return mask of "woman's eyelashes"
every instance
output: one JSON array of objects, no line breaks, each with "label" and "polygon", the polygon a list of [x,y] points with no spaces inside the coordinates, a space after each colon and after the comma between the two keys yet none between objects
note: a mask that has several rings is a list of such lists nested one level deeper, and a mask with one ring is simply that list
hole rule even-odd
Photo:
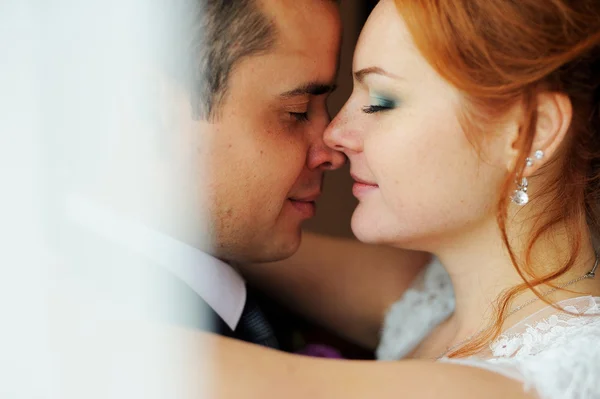
[{"label": "woman's eyelashes", "polygon": [[371,96],[371,100],[372,104],[367,106],[363,107],[363,112],[368,114],[372,114],[378,112],[390,110],[396,108],[397,104],[395,100],[392,100],[388,98],[377,96]]}]

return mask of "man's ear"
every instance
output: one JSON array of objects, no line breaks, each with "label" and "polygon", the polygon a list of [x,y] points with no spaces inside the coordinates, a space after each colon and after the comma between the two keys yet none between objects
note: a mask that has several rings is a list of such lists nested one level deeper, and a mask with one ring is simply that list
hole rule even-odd
[{"label": "man's ear", "polygon": [[[530,176],[550,160],[563,141],[569,129],[572,119],[572,105],[570,99],[566,94],[555,92],[544,92],[537,95],[537,122],[534,134],[531,151],[528,157],[531,161],[528,166],[524,165],[523,176],[526,177]],[[519,139],[518,134],[515,134],[512,140],[510,159],[512,164],[517,159],[519,150]],[[509,167],[515,166],[510,163]]]}]

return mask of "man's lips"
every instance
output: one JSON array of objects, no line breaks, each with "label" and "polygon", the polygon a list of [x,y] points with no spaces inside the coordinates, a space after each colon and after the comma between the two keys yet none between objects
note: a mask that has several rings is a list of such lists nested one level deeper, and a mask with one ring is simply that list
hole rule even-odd
[{"label": "man's lips", "polygon": [[305,202],[314,202],[318,199],[321,194],[320,192],[318,192],[305,196],[291,197],[288,198],[292,201]]},{"label": "man's lips", "polygon": [[320,192],[314,194],[298,197],[292,197],[288,198],[293,208],[297,210],[303,217],[308,218],[314,217],[316,213],[316,205],[315,200],[320,196]]},{"label": "man's lips", "polygon": [[315,216],[316,212],[316,205],[315,201],[318,199],[321,194],[320,190],[308,194],[293,196],[289,197],[288,199],[293,207],[303,215],[303,217],[310,218]]}]

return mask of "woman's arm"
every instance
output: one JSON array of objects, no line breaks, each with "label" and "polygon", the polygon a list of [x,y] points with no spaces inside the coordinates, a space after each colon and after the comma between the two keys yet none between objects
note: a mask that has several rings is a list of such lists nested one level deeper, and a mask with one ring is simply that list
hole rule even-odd
[{"label": "woman's arm", "polygon": [[[40,340],[31,341],[32,333],[24,331],[23,344],[34,345],[34,350],[30,351],[29,368],[16,368],[15,388],[44,392],[54,398],[174,398],[196,399],[247,398],[326,399],[403,398],[487,398],[534,398],[524,394],[522,384],[491,372],[471,367],[422,361],[379,362],[320,359],[294,355],[187,329],[110,317],[91,311],[88,303],[63,299],[64,293],[60,292],[50,303],[48,318],[39,332]],[[31,381],[30,387],[21,381]]]},{"label": "woman's arm", "polygon": [[[338,398],[343,399],[362,398],[420,398],[466,399],[471,398],[535,398],[533,394],[525,394],[522,383],[483,369],[451,364],[436,363],[428,361],[408,361],[386,362],[336,360],[305,357],[266,349],[241,342],[214,336],[202,335],[199,341],[214,349],[213,390],[211,397],[218,398],[285,398],[289,399],[322,398]],[[192,332],[189,338],[192,342],[197,339]]]},{"label": "woman's arm", "polygon": [[352,341],[368,348],[375,348],[379,339],[378,335],[385,312],[404,292],[418,273],[430,260],[430,254],[361,243],[355,240],[337,238],[305,233],[300,249],[291,257],[283,261],[273,263],[246,265],[241,267],[243,273],[250,282],[282,301],[286,305],[327,328]]}]

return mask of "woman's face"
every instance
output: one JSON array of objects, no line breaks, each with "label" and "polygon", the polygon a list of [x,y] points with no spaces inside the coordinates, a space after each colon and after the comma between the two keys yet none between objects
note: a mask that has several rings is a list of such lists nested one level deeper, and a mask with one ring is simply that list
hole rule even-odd
[{"label": "woman's face", "polygon": [[361,34],[354,58],[354,90],[348,101],[325,133],[325,141],[331,147],[345,152],[351,163],[351,172],[356,182],[352,191],[360,202],[353,216],[352,227],[357,237],[364,242],[384,243],[409,248],[433,251],[448,238],[471,231],[495,218],[498,191],[506,172],[506,165],[482,159],[498,159],[491,144],[482,144],[482,150],[492,157],[481,156],[467,138],[459,121],[461,99],[458,91],[439,76],[419,53],[392,0],[383,0],[376,7]]}]

